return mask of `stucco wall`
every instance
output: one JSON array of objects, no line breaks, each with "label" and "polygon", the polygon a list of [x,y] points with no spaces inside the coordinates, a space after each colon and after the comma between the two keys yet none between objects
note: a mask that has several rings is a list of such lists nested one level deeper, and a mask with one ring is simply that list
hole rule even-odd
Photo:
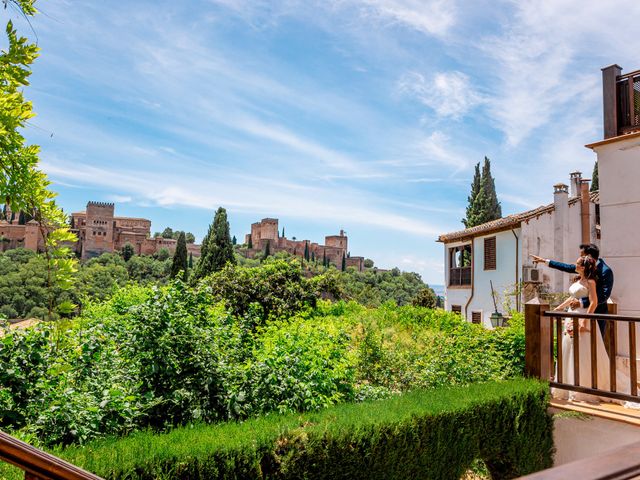
[{"label": "stucco wall", "polygon": [[615,280],[612,298],[618,305],[618,313],[630,315],[640,315],[640,296],[638,292],[638,282],[640,267],[640,138],[624,139],[594,148],[598,156],[602,237],[601,242],[601,255],[614,271]]}]

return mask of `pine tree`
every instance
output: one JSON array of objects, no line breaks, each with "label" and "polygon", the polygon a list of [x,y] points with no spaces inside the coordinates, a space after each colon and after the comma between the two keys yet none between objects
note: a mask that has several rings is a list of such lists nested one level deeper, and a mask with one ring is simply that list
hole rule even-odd
[{"label": "pine tree", "polygon": [[200,261],[198,263],[195,274],[195,278],[202,278],[214,272],[222,269],[228,263],[236,264],[229,228],[226,210],[220,206],[216,212],[213,222],[210,226],[202,244]]},{"label": "pine tree", "polygon": [[186,242],[186,237],[184,232],[181,232],[178,238],[175,252],[174,253],[170,274],[171,278],[176,278],[182,271],[182,278],[185,282],[187,280],[188,270],[188,260]]},{"label": "pine tree", "polygon": [[134,246],[129,242],[126,242],[122,249],[122,256],[125,262],[127,262],[134,256],[135,252]]},{"label": "pine tree", "polygon": [[599,189],[598,168],[598,163],[597,160],[594,164],[592,179],[590,190],[592,192],[598,191]]},{"label": "pine tree", "polygon": [[346,271],[346,257],[344,251],[342,257],[342,262],[341,269],[343,272]]},{"label": "pine tree", "polygon": [[310,259],[309,253],[309,249],[308,242],[305,242],[304,259],[304,260],[309,261]]},{"label": "pine tree", "polygon": [[468,199],[467,215],[463,222],[466,228],[468,228],[488,222],[502,217],[501,205],[499,203],[495,189],[495,183],[490,170],[490,160],[485,157],[481,175],[479,175],[479,164],[476,165],[475,173],[471,193]]}]

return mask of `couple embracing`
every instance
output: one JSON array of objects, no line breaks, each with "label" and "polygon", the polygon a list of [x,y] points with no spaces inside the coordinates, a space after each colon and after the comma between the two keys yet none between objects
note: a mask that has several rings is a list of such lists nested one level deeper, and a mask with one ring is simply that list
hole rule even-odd
[{"label": "couple embracing", "polygon": [[[582,244],[580,248],[580,255],[574,264],[567,264],[530,255],[535,263],[545,263],[551,268],[578,275],[569,288],[569,297],[554,310],[559,311],[608,314],[607,301],[611,295],[614,279],[612,270],[599,256],[599,248],[593,244]],[[581,386],[591,388],[591,359],[590,321],[582,318],[578,321],[578,332],[573,332],[573,318],[566,318],[564,322],[562,345],[564,355],[562,356],[563,383],[575,384],[573,353],[573,335],[578,335],[579,348],[582,353],[579,359],[579,376]],[[597,384],[599,389],[610,390],[609,358],[603,340],[606,320],[598,320],[598,328],[592,334],[596,336]],[[600,398],[587,394],[561,390],[553,392],[554,397],[572,400],[595,402]],[[618,392],[629,393],[629,378],[623,373],[616,370],[616,383],[619,387]]]}]

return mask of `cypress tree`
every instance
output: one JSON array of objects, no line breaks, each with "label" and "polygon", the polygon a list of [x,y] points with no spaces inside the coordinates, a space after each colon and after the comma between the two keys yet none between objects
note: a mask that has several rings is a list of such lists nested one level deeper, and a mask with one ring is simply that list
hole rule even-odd
[{"label": "cypress tree", "polygon": [[592,179],[590,190],[592,192],[598,191],[599,189],[598,168],[598,163],[597,160],[594,164]]},{"label": "cypress tree", "polygon": [[271,252],[270,251],[270,240],[267,240],[264,253],[264,257],[265,259],[270,256]]},{"label": "cypress tree", "polygon": [[472,189],[467,210],[467,216],[463,221],[467,229],[502,217],[501,206],[495,190],[495,182],[491,173],[490,166],[490,160],[485,156],[478,190],[476,190],[479,168],[479,164],[476,165],[476,171],[472,185]]},{"label": "cypress tree", "polygon": [[127,262],[135,255],[135,251],[134,247],[130,242],[126,242],[122,249],[122,256],[125,262]]},{"label": "cypress tree", "polygon": [[285,235],[285,229],[284,226],[282,230],[282,235],[281,235],[284,239]]},{"label": "cypress tree", "polygon": [[343,251],[342,262],[341,269],[343,272],[346,271],[346,257],[344,252]]},{"label": "cypress tree", "polygon": [[190,271],[193,267],[193,255],[191,251],[189,254],[188,267]]},{"label": "cypress tree", "polygon": [[248,236],[248,249],[253,249],[252,236],[250,233]]},{"label": "cypress tree", "polygon": [[311,261],[314,262],[315,262],[315,252],[312,252],[311,255]]},{"label": "cypress tree", "polygon": [[237,243],[237,239],[235,235],[232,238],[232,244],[235,246]]},{"label": "cypress tree", "polygon": [[470,228],[473,219],[477,216],[476,211],[477,209],[475,203],[477,197],[480,190],[481,179],[480,170],[480,163],[475,164],[475,171],[473,180],[471,186],[471,192],[468,198],[468,205],[466,209],[466,217],[462,221],[466,228]]},{"label": "cypress tree", "polygon": [[326,249],[323,249],[323,257],[322,264],[324,267],[328,267],[327,259],[326,254]]},{"label": "cypress tree", "polygon": [[180,232],[177,242],[176,249],[174,253],[171,269],[171,278],[176,278],[182,271],[182,278],[186,281],[188,273],[188,259],[186,243],[186,237],[184,232]]},{"label": "cypress tree", "polygon": [[309,249],[308,242],[305,242],[304,259],[307,261],[311,260],[310,259],[309,253]]},{"label": "cypress tree", "polygon": [[220,206],[216,212],[213,222],[210,226],[202,244],[200,260],[196,269],[195,278],[202,278],[214,272],[222,269],[228,263],[235,264],[235,258],[229,228],[226,210]]}]

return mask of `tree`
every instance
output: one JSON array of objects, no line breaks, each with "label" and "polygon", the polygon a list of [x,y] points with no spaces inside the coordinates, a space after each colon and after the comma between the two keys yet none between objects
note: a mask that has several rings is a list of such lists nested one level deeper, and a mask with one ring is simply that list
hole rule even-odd
[{"label": "tree", "polygon": [[374,264],[374,261],[368,258],[364,260],[364,267],[367,268],[373,268]]},{"label": "tree", "polygon": [[430,308],[432,309],[438,307],[438,298],[430,287],[426,287],[421,289],[413,299],[411,303],[415,306]]},{"label": "tree", "polygon": [[186,242],[186,236],[183,231],[178,238],[175,253],[174,253],[170,276],[175,279],[182,271],[182,277],[185,282],[187,280],[188,270],[188,262]]},{"label": "tree", "polygon": [[315,257],[315,252],[312,252],[311,255],[311,261],[314,262],[315,262],[316,258]]},{"label": "tree", "polygon": [[343,272],[346,271],[346,257],[344,252],[343,251],[342,260],[341,269]]},{"label": "tree", "polygon": [[284,226],[282,230],[282,235],[281,235],[284,239],[285,235],[285,229]]},{"label": "tree", "polygon": [[267,239],[264,253],[264,257],[265,259],[270,256],[271,252],[270,251],[270,240],[268,240]]},{"label": "tree", "polygon": [[468,205],[466,211],[466,217],[462,221],[466,228],[470,228],[472,222],[477,216],[477,210],[476,199],[479,193],[480,189],[481,182],[480,167],[480,163],[476,163],[475,168],[474,177],[471,186],[471,192],[468,198]]},{"label": "tree", "polygon": [[191,244],[195,243],[195,236],[194,234],[190,232],[186,232],[185,236],[186,242],[187,244]]},{"label": "tree", "polygon": [[[248,249],[253,249],[252,236],[250,233],[248,236],[248,246],[247,244]],[[204,241],[203,242],[204,244]]]},{"label": "tree", "polygon": [[234,246],[237,245],[237,239],[235,235],[232,238],[232,243]]},{"label": "tree", "polygon": [[328,267],[328,264],[326,254],[326,249],[323,249],[323,258],[322,263],[323,267]]},{"label": "tree", "polygon": [[213,222],[210,226],[206,235],[202,243],[200,259],[198,263],[194,277],[197,279],[202,278],[225,267],[227,263],[235,264],[236,263],[231,240],[229,224],[226,210],[220,206],[216,212]]},{"label": "tree", "polygon": [[173,231],[170,227],[166,227],[161,234],[162,238],[169,239],[173,239]]},{"label": "tree", "polygon": [[[46,287],[49,293],[47,305],[48,318],[52,319],[56,310],[66,314],[73,305],[69,302],[56,302],[57,295],[55,289],[69,290],[73,286],[77,269],[77,262],[68,244],[77,240],[76,236],[70,232],[66,215],[55,203],[55,193],[49,190],[50,183],[45,174],[39,170],[39,147],[35,145],[28,145],[22,133],[27,126],[27,121],[35,116],[31,103],[24,98],[24,87],[29,86],[28,78],[31,73],[31,65],[38,55],[38,46],[28,43],[26,38],[18,36],[10,20],[5,27],[9,46],[0,53],[0,198],[11,207],[12,212],[23,212],[38,222],[41,235],[44,239],[44,251],[47,264]],[[9,0],[25,16],[35,15],[34,0]]]},{"label": "tree", "polygon": [[598,191],[599,189],[598,168],[598,164],[597,160],[594,164],[594,166],[592,176],[592,180],[590,190],[592,192]]},{"label": "tree", "polygon": [[134,247],[130,242],[126,242],[122,249],[122,256],[125,262],[127,262],[135,255],[135,251]]},{"label": "tree", "polygon": [[495,189],[495,183],[490,170],[490,160],[485,157],[481,176],[479,172],[480,164],[476,164],[474,178],[471,187],[471,193],[468,199],[469,203],[467,208],[466,217],[462,221],[467,229],[502,217],[502,213]]},{"label": "tree", "polygon": [[193,269],[193,256],[192,252],[189,252],[189,256],[188,265],[189,270]]},{"label": "tree", "polygon": [[154,255],[155,259],[159,260],[160,261],[164,261],[170,258],[171,256],[170,252],[169,251],[166,247],[161,247]]},{"label": "tree", "polygon": [[310,260],[309,249],[308,242],[305,242],[304,256],[304,260],[308,261]]}]

